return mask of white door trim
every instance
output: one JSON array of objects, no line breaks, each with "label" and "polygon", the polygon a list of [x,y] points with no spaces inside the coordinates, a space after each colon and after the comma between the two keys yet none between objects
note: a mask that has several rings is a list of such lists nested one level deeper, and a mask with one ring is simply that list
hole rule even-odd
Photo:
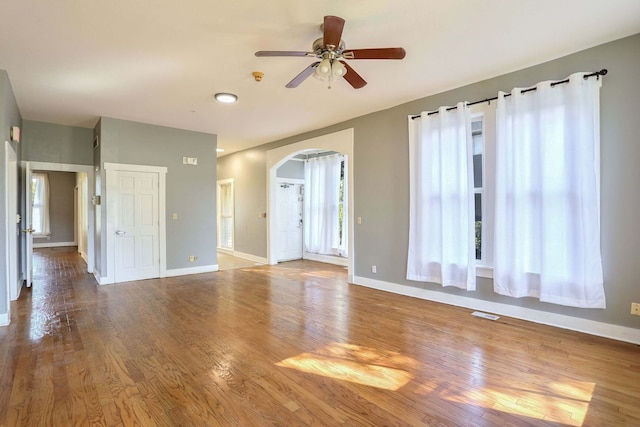
[{"label": "white door trim", "polygon": [[[24,169],[30,172],[34,170],[40,170],[66,172],[85,172],[87,175],[86,199],[91,201],[92,191],[95,187],[94,181],[95,179],[93,166],[89,165],[68,164],[30,161],[23,161],[21,164]],[[92,274],[94,273],[95,257],[95,219],[95,210],[88,206],[87,213],[87,234],[87,271]],[[26,244],[22,253],[25,257],[32,255],[27,253]],[[23,272],[24,277],[27,277],[26,272]],[[26,215],[23,214],[23,219],[26,219]],[[28,199],[24,203],[28,205]],[[26,267],[26,261],[22,264]],[[29,206],[24,206],[26,210]]]},{"label": "white door trim", "polygon": [[269,264],[276,265],[277,241],[271,237],[277,226],[276,219],[274,214],[277,210],[276,205],[277,180],[276,173],[278,168],[297,153],[307,150],[318,149],[338,152],[347,156],[348,182],[347,202],[348,222],[348,281],[352,282],[354,273],[355,248],[354,225],[354,128],[344,130],[287,145],[267,151],[267,200],[269,211],[267,225],[267,257]]},{"label": "white door trim", "polygon": [[119,171],[158,173],[158,183],[159,187],[158,198],[159,244],[160,268],[160,278],[167,277],[166,262],[166,179],[167,167],[142,165],[125,164],[111,163],[105,162],[103,168],[105,174],[106,200],[105,201],[107,210],[106,215],[106,227],[103,228],[102,237],[106,243],[107,252],[106,256],[107,262],[107,272],[101,272],[101,277],[100,284],[108,284],[115,283],[115,219],[117,214],[113,208],[113,203],[108,203],[112,192],[108,190],[113,187],[114,172]]},{"label": "white door trim", "polygon": [[[9,142],[5,140],[5,192],[6,196],[5,203],[5,227],[6,233],[5,248],[6,278],[5,276],[6,290],[6,325],[10,320],[10,302],[18,298],[21,288],[22,283],[18,281],[18,267],[16,225],[18,185],[17,155],[15,150]],[[1,318],[0,325],[5,323]]]}]

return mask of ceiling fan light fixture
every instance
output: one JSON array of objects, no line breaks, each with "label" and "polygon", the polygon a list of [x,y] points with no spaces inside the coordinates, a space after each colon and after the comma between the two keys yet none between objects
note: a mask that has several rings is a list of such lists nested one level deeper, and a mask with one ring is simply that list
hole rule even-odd
[{"label": "ceiling fan light fixture", "polygon": [[332,64],[330,59],[328,58],[324,58],[317,67],[315,71],[315,72],[316,77],[318,77],[322,79],[326,79],[328,77],[332,74]]},{"label": "ceiling fan light fixture", "polygon": [[214,96],[217,101],[223,103],[235,103],[238,99],[237,95],[230,93],[216,93]]},{"label": "ceiling fan light fixture", "polygon": [[347,70],[346,68],[340,61],[334,60],[332,64],[332,75],[337,78],[344,76],[346,74]]}]

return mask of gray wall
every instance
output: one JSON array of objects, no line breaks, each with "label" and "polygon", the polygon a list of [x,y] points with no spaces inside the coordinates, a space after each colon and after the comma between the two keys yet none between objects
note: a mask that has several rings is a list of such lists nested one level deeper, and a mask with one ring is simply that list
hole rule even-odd
[{"label": "gray wall", "polygon": [[74,193],[76,182],[76,172],[37,171],[33,173],[40,172],[48,175],[50,193],[49,204],[50,228],[50,234],[49,239],[45,238],[34,238],[34,244],[42,244],[66,242],[74,242]]},{"label": "gray wall", "polygon": [[218,158],[218,180],[234,178],[235,227],[234,232],[234,247],[235,251],[266,258],[267,254],[266,229],[266,218],[257,217],[259,212],[267,212],[266,193],[266,145],[256,148]]},{"label": "gray wall", "polygon": [[93,129],[61,125],[29,120],[23,120],[23,128],[22,159],[26,161],[34,161],[55,163],[89,165],[93,164],[92,142]]},{"label": "gray wall", "polygon": [[304,179],[304,161],[294,160],[289,160],[279,167],[276,172],[276,177],[281,178],[285,178]]},{"label": "gray wall", "polygon": [[[266,224],[253,217],[257,205],[264,206],[266,202],[265,178],[266,174],[265,156],[266,150],[349,128],[354,128],[354,199],[355,215],[363,217],[363,223],[355,228],[355,275],[394,283],[551,312],[613,324],[640,328],[640,317],[630,315],[630,301],[640,302],[640,267],[637,250],[640,234],[636,212],[640,207],[640,192],[636,189],[640,178],[640,157],[638,105],[640,98],[640,34],[522,70],[407,103],[399,106],[328,127],[271,143],[249,150],[220,157],[218,164],[218,179],[236,178],[236,213],[250,208],[249,220],[258,228],[253,234],[237,232],[236,249],[260,256],[266,256]],[[508,91],[515,87],[526,87],[545,80],[562,79],[575,72],[599,70],[608,68],[601,91],[601,154],[602,248],[607,310],[577,309],[539,302],[531,298],[515,299],[494,294],[492,280],[479,279],[477,292],[469,292],[406,280],[409,208],[408,145],[407,116],[465,100],[472,101],[495,96],[499,90]],[[377,275],[370,272],[374,263],[377,267]]]},{"label": "gray wall", "polygon": [[[216,135],[102,117],[96,129],[100,137],[99,153],[94,154],[94,159],[100,167],[96,181],[100,187],[100,193],[102,197],[101,211],[97,218],[97,233],[103,234],[106,224],[106,191],[104,179],[104,162],[168,167],[166,182],[166,225],[167,269],[187,268],[217,264],[216,243],[216,153],[217,139]],[[102,237],[96,251],[100,276],[106,276],[102,270],[106,264],[106,245]],[[183,156],[197,157],[199,165],[195,166],[181,164]],[[199,259],[193,263],[189,262],[189,255],[196,255]],[[179,215],[177,220],[172,219],[173,212]]]},{"label": "gray wall", "polygon": [[[22,121],[19,109],[6,71],[0,69],[0,142],[2,145],[0,148],[0,165],[2,165],[2,170],[0,174],[0,284],[0,314],[4,314],[8,313],[8,308],[9,296],[7,293],[6,281],[5,279],[8,267],[6,263],[6,243],[8,236],[8,232],[15,232],[15,230],[6,230],[6,223],[7,195],[5,190],[6,184],[4,165],[6,158],[5,154],[4,141],[10,141],[10,126],[22,126]],[[18,248],[17,265],[18,277],[20,277],[21,255],[21,243],[18,239]],[[20,148],[18,143],[10,142],[16,152],[18,162],[20,162]],[[16,206],[20,207],[19,200],[20,191],[18,191],[16,202]],[[15,225],[19,228],[19,223]]]}]

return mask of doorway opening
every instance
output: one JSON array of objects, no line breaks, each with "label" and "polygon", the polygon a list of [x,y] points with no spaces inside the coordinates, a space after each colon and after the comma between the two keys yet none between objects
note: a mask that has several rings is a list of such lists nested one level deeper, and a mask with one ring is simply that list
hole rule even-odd
[{"label": "doorway opening", "polygon": [[[338,153],[344,156],[344,180],[346,184],[342,190],[347,195],[343,199],[343,209],[345,221],[343,231],[346,242],[344,254],[349,255],[342,262],[346,261],[349,282],[353,277],[354,256],[353,207],[353,128],[341,131],[277,148],[267,152],[267,199],[270,215],[268,215],[267,230],[267,258],[270,264],[276,264],[283,251],[280,247],[282,240],[279,230],[279,223],[283,220],[278,202],[279,186],[283,182],[278,176],[279,168],[298,156],[302,155],[307,156],[322,153]],[[335,262],[340,256],[324,255],[318,254],[315,260],[325,262]],[[310,188],[307,182],[303,178],[304,192],[304,198],[309,197]],[[304,254],[304,258],[313,259],[309,254]]]},{"label": "doorway opening", "polygon": [[[35,241],[35,246],[51,247],[77,245],[80,254],[86,263],[86,269],[88,273],[94,274],[94,244],[95,232],[94,209],[89,204],[94,183],[93,167],[88,165],[65,164],[41,162],[22,162],[22,175],[24,186],[22,193],[22,226],[24,232],[22,236],[23,249],[22,266],[23,278],[27,286],[31,286],[33,279],[33,252],[34,246],[33,219],[33,177],[35,171],[45,174],[71,173],[71,178],[69,202],[63,209],[67,209],[73,216],[73,220],[68,225],[62,225],[61,240],[52,239],[50,234],[42,233],[41,238]],[[35,214],[42,215],[44,209]],[[49,194],[50,198],[56,195]]]}]

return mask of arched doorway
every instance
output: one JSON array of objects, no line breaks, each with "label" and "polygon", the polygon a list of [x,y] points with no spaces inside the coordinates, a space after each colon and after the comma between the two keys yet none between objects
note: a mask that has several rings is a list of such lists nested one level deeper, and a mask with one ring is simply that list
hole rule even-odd
[{"label": "arched doorway", "polygon": [[320,150],[333,151],[344,154],[347,160],[348,182],[347,198],[348,224],[348,280],[352,282],[354,261],[354,222],[353,165],[354,161],[353,148],[354,131],[352,128],[277,148],[267,152],[267,200],[269,211],[267,226],[267,259],[270,264],[276,264],[277,242],[274,235],[277,223],[276,193],[278,184],[276,172],[280,166],[299,153],[311,150]]}]

